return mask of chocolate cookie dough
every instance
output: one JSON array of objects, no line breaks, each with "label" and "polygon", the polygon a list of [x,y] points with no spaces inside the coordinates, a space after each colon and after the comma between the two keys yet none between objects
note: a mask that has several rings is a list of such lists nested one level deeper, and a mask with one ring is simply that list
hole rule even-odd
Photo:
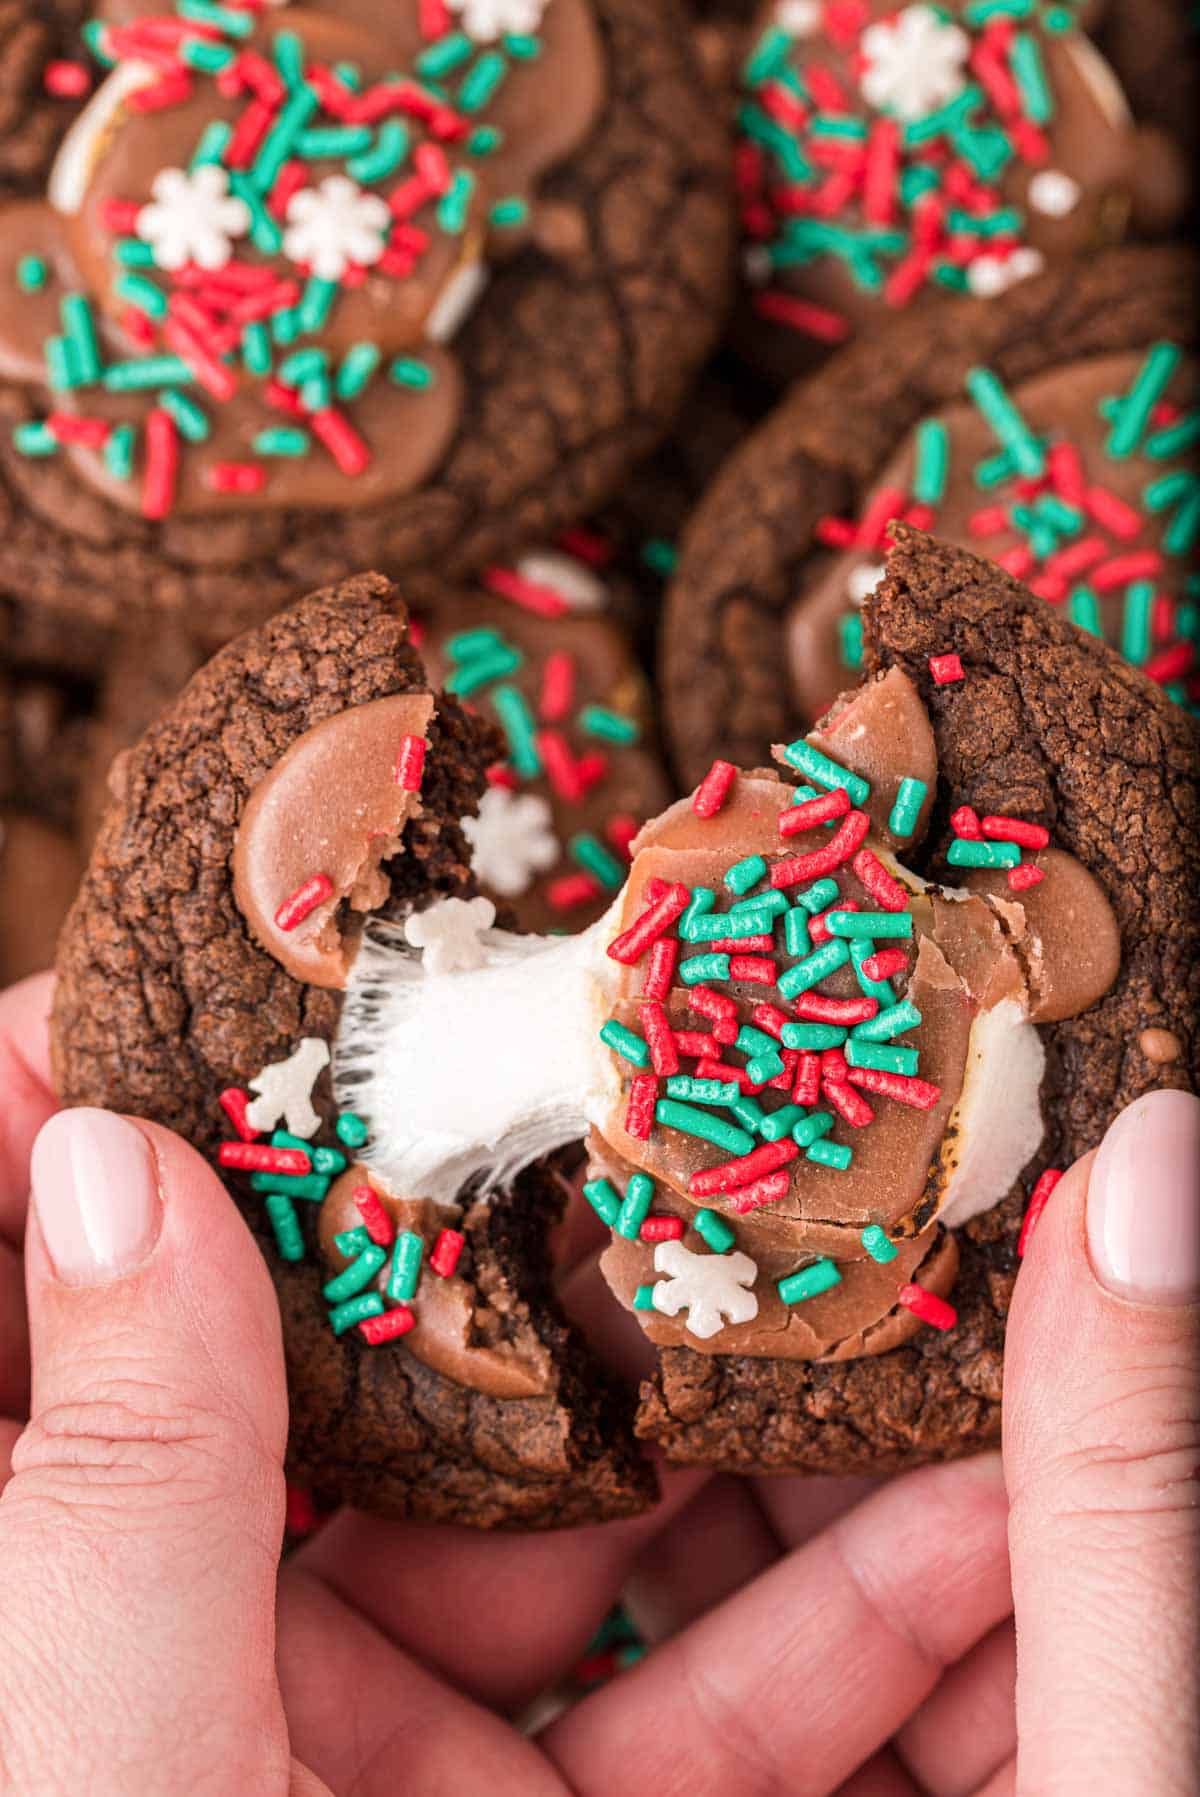
[{"label": "chocolate cookie dough", "polygon": [[[545,1240],[564,1193],[551,1166],[530,1167],[504,1196],[483,1203],[466,1190],[425,1239],[421,1207],[372,1205],[369,1178],[355,1167],[368,1133],[349,1108],[335,1104],[327,1065],[343,1002],[338,984],[370,906],[382,917],[446,895],[477,906],[461,820],[477,803],[494,740],[453,698],[433,696],[406,634],[405,614],[387,580],[363,575],[312,596],[220,652],[114,770],[114,797],[63,940],[55,1021],[56,1069],[64,1099],[123,1107],[175,1127],[219,1165],[271,1265],[281,1300],[291,1397],[290,1469],[307,1488],[390,1514],[491,1525],[555,1526],[631,1513],[650,1499],[654,1478],[632,1450],[626,1410],[552,1306]],[[346,1175],[358,1229],[406,1243],[405,1275],[437,1287],[418,1339],[406,1350],[394,1320],[377,1346],[371,1306],[320,1266],[320,1198],[342,1205]],[[284,866],[292,845],[275,831],[281,807],[309,823],[312,864]],[[360,779],[367,740],[387,748]]]},{"label": "chocolate cookie dough", "polygon": [[982,308],[965,299],[945,303],[936,329],[916,316],[898,318],[871,341],[851,346],[798,386],[730,459],[692,517],[665,610],[660,674],[668,747],[684,780],[695,780],[716,754],[753,766],[844,686],[862,651],[858,606],[877,578],[889,522],[901,516],[997,558],[1085,628],[1101,632],[1186,705],[1194,701],[1197,629],[1188,563],[1198,524],[1191,364],[1197,267],[1182,250],[1121,249],[1094,259],[1085,272],[1046,273]]},{"label": "chocolate cookie dough", "polygon": [[375,559],[393,571],[435,559],[452,575],[503,559],[521,538],[550,533],[605,497],[662,431],[718,325],[725,283],[729,217],[720,128],[677,21],[641,0],[556,0],[514,8],[499,0],[397,8],[383,33],[370,6],[238,9],[199,23],[135,0],[112,0],[83,30],[77,67],[100,76],[52,158],[44,191],[8,208],[0,270],[1,467],[9,504],[0,585],[61,615],[129,623],[134,612],[181,615],[206,647],[285,601],[297,584]]}]

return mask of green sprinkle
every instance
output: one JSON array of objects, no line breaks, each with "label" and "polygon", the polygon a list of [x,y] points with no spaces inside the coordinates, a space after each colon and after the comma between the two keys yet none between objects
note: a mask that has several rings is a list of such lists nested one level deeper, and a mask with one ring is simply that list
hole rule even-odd
[{"label": "green sprinkle", "polygon": [[260,377],[270,375],[272,365],[272,353],[270,336],[266,326],[262,321],[254,321],[244,326],[241,337],[241,352],[244,365],[250,374]]},{"label": "green sprinkle", "polygon": [[266,457],[301,458],[309,452],[311,440],[307,432],[300,428],[281,426],[267,429],[258,433],[253,440],[253,448],[256,455]]},{"label": "green sprinkle", "polygon": [[851,961],[860,990],[867,996],[876,998],[882,1008],[896,1004],[896,995],[889,981],[872,979],[863,969],[863,962],[874,953],[874,945],[872,941],[865,939],[852,939],[850,943]]},{"label": "green sprinkle", "polygon": [[850,1146],[818,1139],[806,1152],[806,1159],[815,1163],[841,1170],[846,1170],[852,1161],[853,1155]]},{"label": "green sprinkle", "polygon": [[22,292],[31,293],[41,290],[47,283],[49,276],[48,266],[44,259],[35,255],[28,255],[21,258],[17,265],[16,272],[17,283]]},{"label": "green sprinkle", "polygon": [[615,1019],[610,1019],[600,1028],[599,1037],[612,1051],[639,1068],[645,1068],[649,1063],[649,1049],[646,1040]]},{"label": "green sprinkle", "polygon": [[664,579],[670,578],[678,566],[679,552],[675,545],[666,539],[659,537],[646,539],[642,544],[640,551],[640,559],[649,570]]},{"label": "green sprinkle", "polygon": [[282,1258],[288,1261],[298,1261],[303,1259],[305,1254],[304,1240],[294,1205],[286,1193],[274,1192],[266,1197],[265,1206],[273,1231],[277,1247]]},{"label": "green sprinkle", "polygon": [[1178,556],[1189,554],[1194,547],[1200,531],[1200,482],[1193,481],[1192,487],[1184,502],[1178,509],[1163,538],[1163,547],[1167,554]]},{"label": "green sprinkle", "polygon": [[654,1298],[655,1285],[651,1284],[643,1284],[636,1289],[633,1302],[633,1308],[637,1311],[646,1311],[655,1309]]},{"label": "green sprinkle", "polygon": [[220,164],[232,133],[231,125],[221,120],[211,120],[204,129],[190,163],[192,171],[204,166]]},{"label": "green sprinkle", "polygon": [[483,157],[495,152],[503,141],[503,134],[498,128],[489,125],[476,127],[467,139],[466,146],[468,153],[476,157]]},{"label": "green sprinkle", "polygon": [[761,1132],[766,1120],[766,1114],[756,1100],[750,1094],[744,1094],[729,1103],[729,1107],[743,1127],[752,1132]]},{"label": "green sprinkle", "polygon": [[847,963],[850,957],[846,942],[841,939],[833,939],[826,942],[783,973],[778,980],[778,987],[783,996],[790,999],[809,989]]},{"label": "green sprinkle", "polygon": [[437,221],[442,230],[449,234],[456,235],[464,231],[475,186],[475,176],[468,171],[460,169],[455,175],[450,185],[439,199],[436,209]]},{"label": "green sprinkle", "polygon": [[423,391],[432,388],[436,378],[434,369],[427,363],[416,357],[404,356],[394,359],[389,368],[389,377],[397,385],[416,391]]},{"label": "green sprinkle", "polygon": [[218,75],[237,60],[237,54],[231,46],[213,43],[207,40],[185,39],[179,49],[180,60],[189,68],[204,75]]},{"label": "green sprinkle", "polygon": [[785,947],[788,954],[797,958],[805,957],[811,951],[811,941],[808,924],[808,913],[802,905],[796,905],[787,911],[784,921]]},{"label": "green sprinkle", "polygon": [[815,915],[827,909],[839,896],[838,887],[834,880],[826,878],[818,881],[797,896],[797,902],[808,914]]},{"label": "green sprinkle", "polygon": [[1100,615],[1099,598],[1093,588],[1081,583],[1071,589],[1068,602],[1068,613],[1071,620],[1078,627],[1098,637],[1103,635]]},{"label": "green sprinkle", "polygon": [[700,1208],[693,1217],[692,1226],[705,1242],[715,1253],[722,1254],[728,1252],[734,1245],[736,1239],[734,1231],[718,1213],[710,1209]]},{"label": "green sprinkle", "polygon": [[327,321],[335,299],[339,292],[338,282],[313,276],[307,282],[299,304],[299,312],[302,329],[310,334],[321,330]]},{"label": "green sprinkle", "polygon": [[764,928],[769,929],[773,927],[774,920],[789,910],[789,904],[786,896],[782,891],[771,890],[742,898],[731,907],[729,915],[738,915],[748,912],[753,912],[764,919]]},{"label": "green sprinkle", "polygon": [[690,1136],[706,1140],[734,1156],[740,1157],[750,1153],[754,1146],[754,1138],[744,1130],[693,1106],[670,1099],[663,1099],[656,1102],[655,1116],[658,1123]]},{"label": "green sprinkle", "polygon": [[371,1245],[371,1239],[368,1231],[361,1225],[338,1232],[334,1238],[334,1244],[340,1254],[348,1260],[352,1260]]},{"label": "green sprinkle", "polygon": [[795,1126],[804,1120],[806,1113],[803,1107],[794,1103],[788,1103],[764,1116],[759,1127],[759,1132],[766,1141],[775,1141],[780,1140],[789,1135]]},{"label": "green sprinkle", "polygon": [[623,745],[637,742],[640,735],[640,727],[634,719],[597,704],[589,704],[582,709],[578,718],[579,727],[587,734],[603,740]]},{"label": "green sprinkle", "polygon": [[885,1265],[897,1258],[898,1249],[880,1226],[872,1224],[863,1230],[860,1237],[860,1241],[870,1258],[878,1264]]},{"label": "green sprinkle", "polygon": [[799,142],[786,127],[773,120],[759,106],[749,103],[739,108],[736,123],[746,137],[770,150],[778,160],[787,179],[797,183],[807,183],[813,180],[815,173],[814,166],[804,153]]},{"label": "green sprinkle", "polygon": [[[276,66],[292,91],[260,147],[246,180],[230,175],[230,189],[248,201],[257,217],[266,217],[259,196],[270,192],[283,164],[292,153],[295,141],[319,106],[319,95],[302,83],[304,51],[299,39],[291,32],[280,32],[275,39]],[[265,247],[251,231],[256,247]],[[277,243],[271,253],[276,253],[281,239],[276,231]]]},{"label": "green sprinkle", "polygon": [[132,475],[137,436],[135,427],[128,424],[115,427],[104,446],[103,457],[107,472],[116,480],[129,480]]},{"label": "green sprinkle", "polygon": [[1009,53],[1011,69],[1020,91],[1026,114],[1036,125],[1048,125],[1054,116],[1054,102],[1044,65],[1038,39],[1028,32],[1018,32],[1014,38]]},{"label": "green sprinkle", "polygon": [[386,119],[379,127],[372,147],[348,161],[347,170],[351,177],[365,186],[381,181],[396,171],[407,155],[410,141],[408,130],[398,119]]},{"label": "green sprinkle", "polygon": [[368,1248],[358,1255],[350,1265],[323,1286],[323,1295],[330,1304],[337,1304],[363,1290],[375,1278],[387,1259],[387,1251],[372,1243]]},{"label": "green sprinkle", "polygon": [[917,147],[955,129],[976,107],[984,98],[981,87],[971,82],[959,92],[955,98],[942,107],[919,118],[904,127],[902,141],[906,149]]},{"label": "green sprinkle", "polygon": [[737,1081],[728,1082],[685,1075],[673,1075],[666,1079],[665,1088],[668,1097],[696,1104],[730,1105],[740,1096]]},{"label": "green sprinkle", "polygon": [[1193,409],[1177,422],[1156,432],[1147,439],[1143,445],[1144,452],[1153,459],[1165,460],[1192,448],[1200,442],[1200,409]]},{"label": "green sprinkle", "polygon": [[211,430],[209,419],[201,406],[188,395],[173,388],[166,388],[159,395],[159,406],[171,416],[183,438],[188,442],[197,443],[207,440]]},{"label": "green sprinkle", "polygon": [[542,763],[536,740],[536,727],[525,698],[517,688],[511,685],[497,686],[491,697],[496,714],[507,740],[510,758],[515,772],[523,779],[532,779],[542,772]]},{"label": "green sprinkle", "polygon": [[266,1172],[255,1172],[250,1175],[250,1184],[252,1189],[259,1192],[282,1191],[295,1198],[301,1198],[314,1202],[322,1202],[328,1193],[330,1182],[329,1178],[314,1172],[306,1175],[288,1175]]},{"label": "green sprinkle", "polygon": [[281,31],[276,36],[274,46],[274,59],[279,72],[287,86],[294,87],[302,78],[304,66],[305,53],[302,41],[293,31]]},{"label": "green sprinkle", "polygon": [[621,1201],[612,1183],[606,1178],[598,1178],[585,1183],[582,1188],[584,1196],[600,1218],[610,1228],[614,1226],[621,1207]]},{"label": "green sprinkle", "polygon": [[295,1148],[309,1155],[313,1172],[325,1175],[335,1175],[345,1171],[347,1164],[345,1156],[331,1147],[316,1147],[303,1138],[277,1128],[270,1138],[272,1146]]},{"label": "green sprinkle", "polygon": [[298,307],[293,306],[282,309],[271,316],[269,327],[272,340],[281,347],[287,347],[296,340],[300,333],[300,321]]},{"label": "green sprinkle", "polygon": [[607,890],[617,891],[624,883],[625,869],[617,859],[593,833],[581,832],[571,838],[568,846],[571,856],[582,867],[596,878]]},{"label": "green sprinkle", "polygon": [[1148,659],[1151,641],[1151,617],[1155,591],[1153,583],[1146,581],[1137,581],[1129,584],[1125,594],[1121,638],[1121,653],[1134,665],[1142,665]]},{"label": "green sprinkle", "polygon": [[936,419],[924,419],[917,429],[915,444],[915,463],[912,487],[913,497],[922,504],[936,505],[940,503],[944,495],[949,456],[948,437],[945,425]]},{"label": "green sprinkle", "polygon": [[861,667],[863,659],[863,626],[861,614],[857,611],[842,613],[838,621],[839,644],[843,664],[850,669]]},{"label": "green sprinkle", "polygon": [[913,931],[913,918],[911,912],[857,912],[832,909],[826,916],[827,927],[832,935],[840,937],[911,938]]},{"label": "green sprinkle", "polygon": [[915,1048],[884,1046],[850,1039],[845,1046],[846,1061],[850,1066],[891,1072],[912,1077],[917,1073],[919,1057]]},{"label": "green sprinkle", "polygon": [[359,1295],[336,1306],[329,1312],[329,1322],[336,1336],[340,1336],[352,1327],[368,1318],[382,1314],[384,1307],[382,1297],[376,1292]]},{"label": "green sprinkle", "polygon": [[681,922],[680,934],[689,942],[727,939],[734,940],[768,934],[773,930],[774,920],[772,913],[748,908],[698,916],[690,921],[687,931],[683,931]]},{"label": "green sprinkle", "polygon": [[808,1051],[817,1051],[838,1047],[846,1040],[847,1032],[845,1028],[821,1022],[802,1021],[785,1023],[781,1032],[783,1043],[787,1048]]},{"label": "green sprinkle", "polygon": [[870,783],[860,776],[840,766],[801,737],[787,745],[783,752],[783,758],[788,764],[804,774],[818,786],[826,790],[845,789],[854,805],[859,806],[865,803],[870,793]]},{"label": "green sprinkle", "polygon": [[1154,406],[1162,395],[1180,360],[1180,350],[1177,345],[1164,341],[1156,344],[1148,351],[1127,393],[1122,400],[1106,445],[1106,454],[1115,459],[1125,459],[1134,452],[1140,442]]},{"label": "green sprinkle", "polygon": [[209,0],[176,0],[175,10],[179,17],[191,23],[209,25],[229,36],[244,39],[251,34],[254,24],[253,15],[249,12],[239,11],[216,4]]},{"label": "green sprinkle", "polygon": [[998,378],[990,369],[978,366],[969,371],[965,384],[968,392],[978,409],[1012,458],[1018,472],[1027,476],[1040,476],[1045,470],[1045,451],[1023,419]]},{"label": "green sprinkle", "polygon": [[416,56],[414,65],[419,74],[437,79],[460,67],[471,60],[474,49],[471,39],[461,32],[450,32],[435,40]]},{"label": "green sprinkle", "polygon": [[68,294],[61,302],[60,310],[63,332],[72,346],[81,381],[85,384],[99,380],[101,372],[101,362],[92,307],[87,298],[80,294]]},{"label": "green sprinkle", "polygon": [[495,627],[486,626],[459,631],[445,640],[444,649],[449,658],[456,662],[468,661],[478,654],[511,647]]},{"label": "green sprinkle", "polygon": [[749,889],[765,876],[767,869],[766,860],[760,855],[756,854],[741,859],[728,868],[724,876],[724,883],[729,890],[739,895],[747,893]]},{"label": "green sprinkle", "polygon": [[527,203],[519,196],[514,195],[496,202],[489,211],[489,221],[492,226],[504,229],[517,227],[524,224],[530,215]]},{"label": "green sprinkle", "polygon": [[300,386],[304,381],[324,372],[328,362],[328,351],[312,346],[294,352],[282,362],[278,371],[280,379],[289,386]]},{"label": "green sprinkle", "polygon": [[393,1302],[409,1302],[415,1296],[420,1278],[424,1247],[423,1239],[419,1234],[407,1230],[399,1233],[396,1238],[387,1285],[387,1296]]},{"label": "green sprinkle", "polygon": [[679,920],[678,932],[685,941],[693,940],[693,933],[702,917],[713,910],[716,896],[713,888],[698,886],[691,889],[689,901]]},{"label": "green sprinkle", "polygon": [[523,657],[513,646],[499,643],[493,651],[475,656],[469,661],[455,668],[444,684],[447,691],[463,697],[469,696],[488,683],[501,679],[515,671],[522,665]]},{"label": "green sprinkle", "polygon": [[113,247],[112,254],[115,261],[122,267],[147,268],[155,266],[154,252],[151,245],[135,238],[125,238],[117,240]]},{"label": "green sprinkle", "polygon": [[503,55],[492,49],[480,55],[461,83],[457,98],[457,109],[468,116],[484,110],[507,76],[507,64]]},{"label": "green sprinkle", "polygon": [[888,830],[896,836],[908,837],[914,833],[928,789],[927,783],[915,777],[905,777],[900,783],[895,800],[888,819]]},{"label": "green sprinkle", "polygon": [[743,85],[750,88],[759,87],[779,73],[787,64],[794,39],[789,33],[778,26],[772,24],[764,31],[751,50],[744,64],[742,74]]},{"label": "green sprinkle", "polygon": [[918,1027],[923,1020],[921,1011],[910,1001],[906,999],[879,1012],[875,1017],[855,1026],[852,1032],[852,1040],[859,1042],[887,1042],[909,1029]]},{"label": "green sprinkle", "polygon": [[834,1262],[825,1256],[778,1282],[777,1289],[780,1297],[785,1304],[795,1304],[817,1296],[841,1282],[841,1276]]},{"label": "green sprinkle", "polygon": [[754,1026],[742,1025],[739,1030],[733,1046],[740,1052],[748,1056],[774,1052],[777,1046],[775,1038]]},{"label": "green sprinkle", "polygon": [[294,148],[295,154],[304,160],[331,159],[342,159],[362,153],[372,146],[373,134],[369,126],[363,125],[310,128],[300,132],[295,139]]},{"label": "green sprinkle", "polygon": [[543,51],[541,41],[536,35],[520,33],[506,33],[502,40],[503,47],[507,54],[517,60],[537,60]]},{"label": "green sprinkle", "polygon": [[341,1142],[347,1147],[353,1150],[359,1149],[366,1143],[369,1131],[365,1122],[359,1115],[352,1112],[341,1112],[338,1117],[335,1126],[335,1132]]},{"label": "green sprinkle", "polygon": [[158,355],[111,364],[103,374],[102,383],[106,390],[114,392],[144,391],[150,388],[191,384],[193,378],[190,370],[180,357],[172,355]]},{"label": "green sprinkle", "polygon": [[679,977],[683,985],[691,986],[712,981],[727,981],[730,977],[730,957],[728,953],[707,953],[688,957],[681,962],[679,969]]},{"label": "green sprinkle", "polygon": [[1005,842],[980,842],[956,839],[950,846],[947,857],[950,866],[963,867],[1008,868],[1020,865],[1021,853],[1018,845]]},{"label": "green sprinkle", "polygon": [[785,1072],[785,1064],[779,1051],[773,1048],[748,1061],[746,1071],[754,1085],[765,1085]]},{"label": "green sprinkle", "polygon": [[792,1139],[800,1147],[806,1149],[833,1129],[835,1120],[831,1112],[815,1111],[806,1116],[803,1121],[796,1124],[792,1130]]},{"label": "green sprinkle", "polygon": [[615,1224],[616,1235],[628,1240],[637,1239],[641,1226],[649,1212],[655,1189],[653,1180],[643,1173],[634,1173],[627,1184],[624,1199],[620,1207]]},{"label": "green sprinkle", "polygon": [[49,426],[43,421],[29,421],[16,426],[13,431],[13,443],[19,454],[28,458],[44,458],[58,453],[59,444]]},{"label": "green sprinkle", "polygon": [[153,320],[165,319],[168,309],[167,297],[154,282],[139,274],[126,272],[119,276],[114,285],[116,294],[123,300],[139,309]]},{"label": "green sprinkle", "polygon": [[116,61],[115,57],[106,47],[107,28],[101,20],[92,18],[85,21],[80,29],[80,33],[94,59],[105,67],[112,67]]}]

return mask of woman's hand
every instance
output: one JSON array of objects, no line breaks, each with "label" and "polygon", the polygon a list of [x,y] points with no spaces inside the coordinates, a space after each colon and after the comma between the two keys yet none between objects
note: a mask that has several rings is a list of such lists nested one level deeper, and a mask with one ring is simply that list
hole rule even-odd
[{"label": "woman's hand", "polygon": [[[1060,1186],[1032,1241],[1010,1323],[1005,1459],[1012,1518],[997,1456],[914,1473],[871,1494],[798,1479],[753,1485],[672,1472],[659,1511],[629,1524],[522,1539],[340,1515],[280,1568],[286,1402],[276,1303],[264,1263],[218,1180],[194,1152],[162,1130],[91,1110],[53,1115],[44,1044],[49,981],[36,980],[0,997],[0,1412],[0,1641],[0,1782],[17,1793],[376,1793],[559,1797],[627,1789],[669,1794],[872,1793],[1114,1790],[1190,1793],[1195,1786],[1196,1315],[1189,1303],[1200,1269],[1193,1176],[1200,1103],[1174,1094],[1143,1100]],[[572,1663],[612,1600],[632,1580],[644,1612],[671,1636],[641,1664],[528,1738],[509,1721]],[[1008,1526],[1021,1672],[1014,1697]]]}]

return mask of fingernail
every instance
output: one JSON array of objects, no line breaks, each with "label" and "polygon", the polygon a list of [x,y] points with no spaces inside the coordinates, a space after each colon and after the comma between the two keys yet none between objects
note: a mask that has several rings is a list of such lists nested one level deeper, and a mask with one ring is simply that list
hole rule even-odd
[{"label": "fingernail", "polygon": [[60,1112],[45,1125],[35,1141],[32,1157],[32,1202],[57,1277],[69,1284],[96,1284],[124,1275],[143,1261],[157,1240],[161,1223],[161,1206],[155,1161],[148,1141],[134,1125],[110,1112],[86,1107]]},{"label": "fingernail", "polygon": [[1142,1302],[1168,1304],[1189,1302],[1200,1296],[1200,1099],[1186,1092],[1164,1090],[1146,1094],[1121,1113],[1108,1130],[1093,1164],[1088,1190],[1086,1220],[1089,1253],[1097,1278],[1112,1293]]}]

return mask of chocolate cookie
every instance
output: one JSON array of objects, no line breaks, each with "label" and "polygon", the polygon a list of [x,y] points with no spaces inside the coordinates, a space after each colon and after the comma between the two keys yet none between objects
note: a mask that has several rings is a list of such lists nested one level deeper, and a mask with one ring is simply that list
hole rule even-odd
[{"label": "chocolate cookie", "polygon": [[836,346],[905,308],[935,315],[946,293],[964,292],[986,302],[1060,258],[1087,255],[1122,239],[1147,187],[1161,230],[1181,211],[1187,166],[1165,141],[1144,145],[1115,76],[1080,21],[1101,11],[1052,5],[895,5],[888,0],[845,6],[810,0],[770,0],[758,14],[742,69],[736,159],[749,304],[737,337],[752,364],[786,381],[810,368]]},{"label": "chocolate cookie", "polygon": [[937,330],[914,316],[898,319],[874,340],[853,345],[793,391],[730,460],[692,517],[665,610],[661,679],[668,746],[684,779],[695,779],[716,753],[753,765],[843,686],[861,651],[858,604],[876,580],[887,524],[903,516],[995,556],[1088,628],[1099,629],[1187,703],[1192,702],[1197,621],[1187,566],[1198,523],[1189,352],[1194,340],[1195,263],[1182,250],[1122,249],[1094,259],[1086,273],[1050,272],[983,308],[965,300],[945,303]]},{"label": "chocolate cookie", "polygon": [[[386,1513],[532,1527],[592,1521],[642,1508],[654,1478],[632,1450],[626,1412],[551,1304],[545,1236],[564,1193],[551,1166],[532,1166],[503,1196],[484,1203],[465,1191],[449,1216],[421,1202],[372,1202],[371,1175],[354,1164],[367,1130],[333,1095],[327,1061],[344,1003],[339,987],[369,911],[386,917],[449,894],[470,915],[469,847],[459,822],[476,804],[496,743],[451,697],[434,697],[407,639],[404,612],[387,580],[364,575],[314,595],[220,652],[117,767],[113,800],[62,942],[54,1034],[57,1073],[64,1099],[119,1107],[170,1124],[220,1164],[272,1266],[281,1302],[291,1395],[290,1466],[306,1486]],[[408,1253],[429,1239],[417,1324],[408,1343],[370,1345],[369,1305],[319,1274],[320,1231],[341,1208],[373,1235],[400,1230]]]},{"label": "chocolate cookie", "polygon": [[0,285],[0,400],[8,422],[0,449],[6,507],[0,586],[59,615],[128,623],[132,613],[180,615],[207,646],[286,601],[298,585],[374,561],[393,571],[433,561],[453,576],[505,559],[520,541],[546,536],[607,496],[664,429],[721,319],[731,225],[721,128],[676,18],[647,0],[477,0],[393,9],[384,33],[372,6],[228,11],[203,25],[116,0],[83,34],[103,76],[53,157],[46,192],[7,211]]}]

